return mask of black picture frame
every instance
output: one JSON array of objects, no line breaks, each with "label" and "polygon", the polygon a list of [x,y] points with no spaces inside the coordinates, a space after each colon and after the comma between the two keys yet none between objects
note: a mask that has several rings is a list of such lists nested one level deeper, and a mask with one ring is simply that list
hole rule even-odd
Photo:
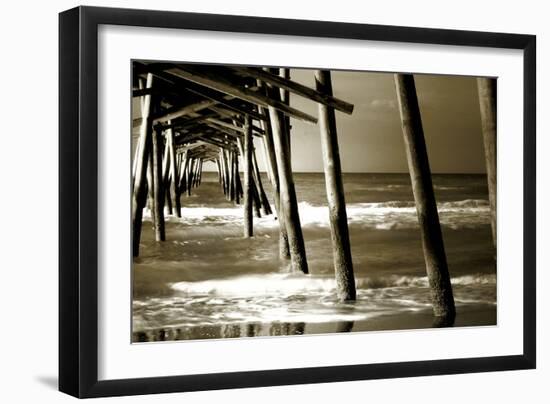
[{"label": "black picture frame", "polygon": [[[59,17],[59,296],[59,390],[77,397],[96,397],[314,383],[525,369],[536,367],[536,159],[535,146],[536,96],[536,36],[526,35],[312,21],[144,10],[78,7],[61,13]],[[523,124],[524,153],[523,158],[523,216],[524,222],[523,245],[523,354],[519,355],[472,358],[289,369],[99,381],[97,376],[98,364],[98,228],[98,28],[99,24],[234,32],[413,43],[515,49],[522,50],[524,63]]]}]

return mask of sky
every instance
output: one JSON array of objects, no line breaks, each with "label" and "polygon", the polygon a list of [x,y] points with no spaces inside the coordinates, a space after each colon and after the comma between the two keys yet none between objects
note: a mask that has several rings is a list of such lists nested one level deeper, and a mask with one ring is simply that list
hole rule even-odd
[{"label": "sky", "polygon": [[[389,73],[376,73],[332,71],[333,95],[355,105],[351,115],[336,111],[337,128],[343,172],[408,172],[393,75]],[[472,77],[421,75],[415,75],[415,80],[432,173],[485,173],[485,167],[476,79]],[[317,126],[292,119],[292,156],[293,170],[297,172],[310,171],[322,171],[320,136]],[[291,106],[317,116],[317,105],[313,102],[291,94]],[[310,70],[291,70],[291,79],[314,88],[314,72]]]},{"label": "sky", "polygon": [[[336,120],[342,168],[343,172],[408,172],[405,150],[393,77],[392,73],[332,71],[332,80],[334,96],[353,104],[355,109],[351,115],[336,111]],[[416,84],[425,136],[432,173],[485,173],[485,167],[476,79],[472,77],[425,75],[415,75]],[[319,129],[317,125],[291,119],[292,165],[294,172],[323,172],[323,167]],[[290,105],[313,116],[318,116],[317,103],[290,93]],[[314,70],[291,69],[291,79],[315,89]],[[261,146],[255,138],[258,162],[261,170],[265,167]],[[204,169],[210,171],[216,170],[215,164],[207,164]],[[134,98],[134,112],[136,105],[137,98]]]}]

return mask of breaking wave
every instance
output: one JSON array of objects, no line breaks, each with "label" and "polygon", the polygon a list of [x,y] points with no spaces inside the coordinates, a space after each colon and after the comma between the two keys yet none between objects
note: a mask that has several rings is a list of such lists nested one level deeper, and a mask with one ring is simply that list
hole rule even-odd
[{"label": "breaking wave", "polygon": [[[311,275],[307,276],[301,275],[277,273],[277,274],[252,275],[223,279],[210,280],[194,282],[178,282],[171,285],[172,289],[185,294],[198,295],[241,296],[292,295],[315,293],[334,293],[337,284],[333,278]],[[426,276],[396,276],[368,277],[356,279],[356,286],[358,290],[406,287],[428,287],[428,280]],[[477,274],[479,275],[469,275],[452,278],[452,284],[461,286],[484,284],[496,284],[496,275]]]},{"label": "breaking wave", "polygon": [[[346,208],[349,224],[382,230],[414,228],[418,226],[415,203],[411,201],[389,201],[385,202],[359,203],[348,204]],[[476,199],[467,199],[459,201],[443,202],[438,204],[441,225],[455,229],[460,228],[472,228],[482,225],[490,225],[490,208],[488,200]],[[182,207],[182,218],[178,219],[171,216],[166,219],[170,221],[178,221],[189,224],[233,224],[242,223],[243,211],[242,206],[228,207],[213,207],[199,206],[199,207]],[[329,214],[326,206],[316,206],[306,202],[299,202],[300,221],[303,226],[320,226],[325,227],[329,225]],[[262,227],[276,227],[278,223],[271,214],[255,220],[256,224]],[[143,217],[150,220],[150,213],[145,210]]]}]

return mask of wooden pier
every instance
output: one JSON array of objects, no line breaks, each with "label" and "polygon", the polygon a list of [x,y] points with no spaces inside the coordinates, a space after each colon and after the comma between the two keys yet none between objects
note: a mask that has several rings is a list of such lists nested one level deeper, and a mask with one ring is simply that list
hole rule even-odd
[{"label": "wooden pier", "polygon": [[[253,237],[255,218],[274,214],[279,226],[279,257],[290,264],[293,271],[309,274],[306,249],[292,172],[290,138],[301,134],[291,134],[290,118],[318,126],[321,143],[338,299],[342,301],[356,300],[356,293],[335,111],[352,114],[354,109],[352,104],[334,97],[330,71],[323,70],[312,71],[316,85],[310,88],[292,80],[289,69],[140,62],[133,62],[134,96],[140,98],[141,118],[133,165],[132,217],[133,223],[133,256],[138,257],[142,230],[143,210],[149,203],[156,242],[165,241],[165,214],[181,217],[181,195],[192,194],[201,183],[204,163],[211,162],[216,166],[220,189],[228,200],[243,207],[243,237]],[[454,301],[434,192],[413,75],[395,74],[395,83],[409,168],[432,298],[435,318],[440,325],[452,325],[455,317]],[[482,79],[478,81],[492,213],[493,236],[496,241],[496,91],[494,81]],[[295,108],[290,103],[291,95],[298,95],[318,105],[318,118]],[[262,153],[263,170],[258,166],[257,150]],[[270,190],[275,206],[270,206],[267,194]],[[267,174],[268,184],[262,182],[262,170]]]}]

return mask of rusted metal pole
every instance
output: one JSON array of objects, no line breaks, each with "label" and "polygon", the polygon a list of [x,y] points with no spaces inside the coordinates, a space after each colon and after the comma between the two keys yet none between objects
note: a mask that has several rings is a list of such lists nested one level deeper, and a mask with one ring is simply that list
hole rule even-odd
[{"label": "rusted metal pole", "polygon": [[497,180],[497,142],[496,99],[497,83],[496,79],[490,78],[477,78],[477,83],[480,107],[485,157],[487,176],[489,200],[491,211],[491,223],[493,242],[496,250],[497,236],[497,209],[496,202]]},{"label": "rusted metal pole", "polygon": [[252,172],[253,174],[252,161],[252,152],[253,146],[251,121],[249,116],[245,114],[245,122],[244,127],[245,131],[244,136],[244,237],[253,237],[253,217],[252,213],[253,203],[253,192],[252,187],[253,183]]},{"label": "rusted metal pole", "polygon": [[[341,165],[340,158],[335,113],[333,108],[319,103],[318,107],[319,113],[319,121],[326,189],[329,212],[335,274],[337,286],[337,295],[341,301],[350,301],[356,299],[356,291],[348,226]],[[324,94],[333,95],[330,71],[324,70],[317,70],[315,74],[316,90]]]},{"label": "rusted metal pole", "polygon": [[411,74],[395,74],[394,76],[409,169],[420,228],[427,273],[430,287],[436,324],[442,326],[453,325],[456,313],[452,289],[436,202],[433,188],[429,163],[414,78]]}]

